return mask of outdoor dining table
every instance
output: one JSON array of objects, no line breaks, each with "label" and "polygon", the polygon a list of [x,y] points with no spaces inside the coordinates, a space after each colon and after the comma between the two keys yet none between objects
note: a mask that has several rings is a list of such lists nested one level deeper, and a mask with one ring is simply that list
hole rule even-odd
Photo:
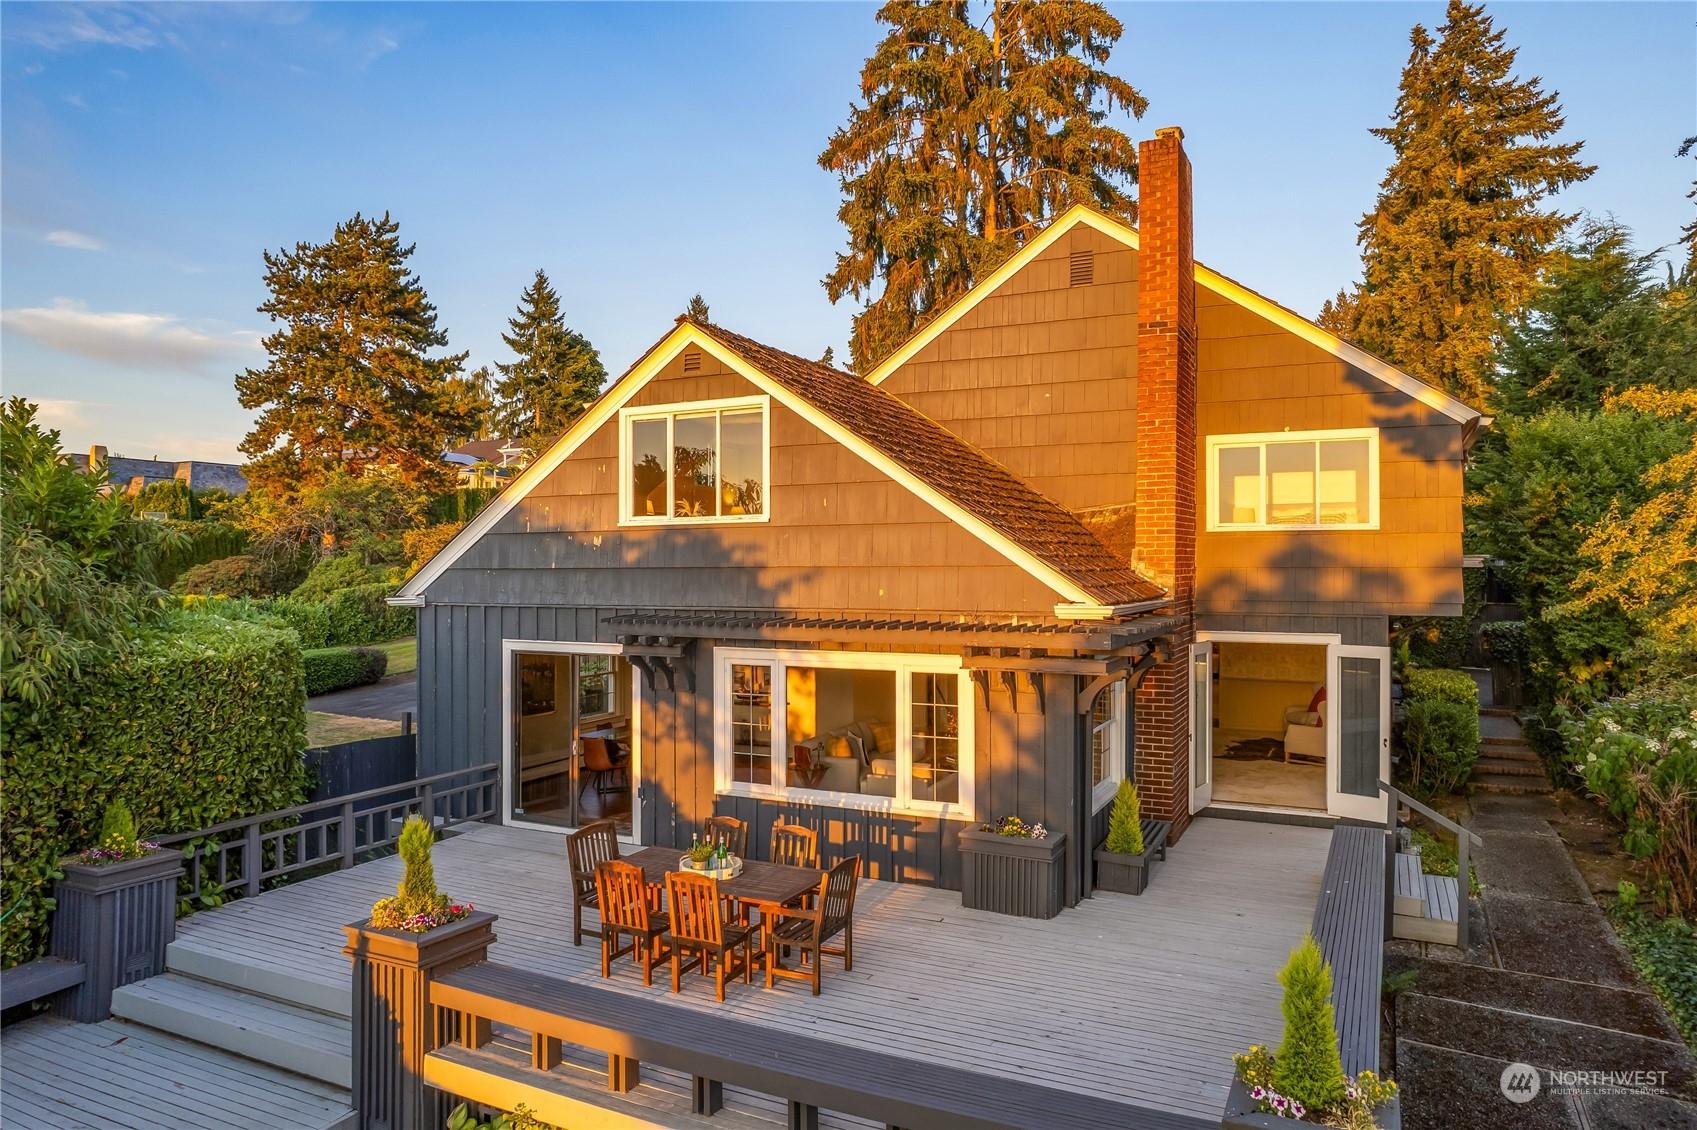
[{"label": "outdoor dining table", "polygon": [[[748,909],[763,903],[785,904],[817,889],[826,872],[817,869],[745,859],[742,872],[734,878],[719,880],[720,894]],[[664,887],[666,873],[680,870],[681,851],[675,848],[647,847],[621,858],[642,868],[647,884]]]}]

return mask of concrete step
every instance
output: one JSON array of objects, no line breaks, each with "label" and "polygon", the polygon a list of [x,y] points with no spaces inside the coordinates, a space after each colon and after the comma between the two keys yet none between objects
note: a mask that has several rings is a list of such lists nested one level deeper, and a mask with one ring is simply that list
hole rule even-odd
[{"label": "concrete step", "polygon": [[1508,795],[1533,795],[1549,793],[1553,791],[1546,777],[1540,776],[1536,777],[1519,775],[1491,774],[1479,774],[1471,778],[1471,785],[1480,792]]},{"label": "concrete step", "polygon": [[1527,759],[1491,755],[1479,757],[1475,762],[1472,773],[1475,778],[1485,775],[1501,775],[1535,777],[1541,778],[1545,776],[1543,765],[1537,758]]},{"label": "concrete step", "polygon": [[1483,706],[1479,712],[1483,716],[1514,719],[1518,718],[1518,710],[1509,707]]},{"label": "concrete step", "polygon": [[1482,756],[1503,758],[1532,763],[1541,764],[1542,760],[1536,751],[1529,745],[1522,743],[1512,744],[1486,741],[1481,743],[1480,752]]},{"label": "concrete step", "polygon": [[115,1016],[265,1064],[301,1074],[343,1088],[351,1088],[351,1028],[347,1019],[170,972],[116,989],[111,1008]]},{"label": "concrete step", "polygon": [[343,1017],[351,1017],[351,990],[347,980],[329,980],[292,969],[262,957],[227,948],[204,948],[190,939],[178,938],[167,947],[166,964],[168,971],[290,1004]]}]

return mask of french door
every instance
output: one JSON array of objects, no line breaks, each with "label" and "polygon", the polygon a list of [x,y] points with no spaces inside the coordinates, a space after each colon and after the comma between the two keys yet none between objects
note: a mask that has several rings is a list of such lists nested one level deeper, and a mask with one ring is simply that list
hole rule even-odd
[{"label": "french door", "polygon": [[1193,814],[1201,811],[1211,803],[1213,784],[1211,739],[1212,735],[1212,658],[1214,646],[1212,642],[1190,644],[1189,744],[1191,802],[1190,810]]},{"label": "french door", "polygon": [[1335,816],[1381,822],[1385,818],[1388,798],[1379,792],[1378,780],[1390,780],[1390,649],[1385,647],[1333,644],[1330,649],[1330,678],[1331,735],[1328,762],[1328,811]]}]

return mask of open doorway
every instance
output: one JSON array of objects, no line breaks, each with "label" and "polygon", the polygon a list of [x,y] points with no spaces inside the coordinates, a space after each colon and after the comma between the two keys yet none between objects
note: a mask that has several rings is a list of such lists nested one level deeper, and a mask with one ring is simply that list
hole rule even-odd
[{"label": "open doorway", "polygon": [[636,685],[631,664],[623,656],[603,651],[563,651],[557,646],[508,642],[508,738],[504,758],[504,779],[511,822],[569,829],[600,818],[612,820],[623,838],[633,838],[636,819]]},{"label": "open doorway", "polygon": [[1213,802],[1324,811],[1328,808],[1328,704],[1328,648],[1326,642],[1262,642],[1222,639],[1212,643],[1212,740]]}]

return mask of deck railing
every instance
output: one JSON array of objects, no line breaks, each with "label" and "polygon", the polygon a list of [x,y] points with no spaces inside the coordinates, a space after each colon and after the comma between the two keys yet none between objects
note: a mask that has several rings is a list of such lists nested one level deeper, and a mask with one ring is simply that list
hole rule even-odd
[{"label": "deck railing", "polygon": [[215,905],[231,897],[255,895],[293,874],[320,869],[341,869],[353,866],[363,855],[393,845],[407,816],[424,815],[440,829],[491,818],[497,813],[500,764],[490,763],[325,799],[285,809],[244,817],[204,828],[155,838],[163,846],[181,846],[185,856],[185,873],[180,893],[192,907]]},{"label": "deck railing", "polygon": [[1379,790],[1390,797],[1385,825],[1392,838],[1391,850],[1387,863],[1387,924],[1391,919],[1395,893],[1394,873],[1395,855],[1395,835],[1400,807],[1404,804],[1444,828],[1456,837],[1457,845],[1457,948],[1465,953],[1468,944],[1469,904],[1471,888],[1471,875],[1469,859],[1469,845],[1482,846],[1482,840],[1463,826],[1380,778],[1377,783]]}]

